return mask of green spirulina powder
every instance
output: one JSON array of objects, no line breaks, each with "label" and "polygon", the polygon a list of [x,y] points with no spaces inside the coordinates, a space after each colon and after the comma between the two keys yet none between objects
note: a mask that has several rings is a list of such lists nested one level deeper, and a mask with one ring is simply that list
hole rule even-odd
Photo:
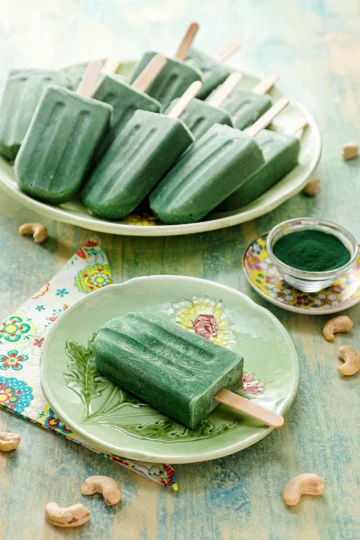
[{"label": "green spirulina powder", "polygon": [[273,248],[273,252],[278,259],[284,263],[294,268],[306,271],[317,272],[332,270],[340,267],[346,264],[351,258],[350,253],[343,243],[335,236],[321,231],[309,229],[297,232],[290,233],[280,238],[275,244]]}]

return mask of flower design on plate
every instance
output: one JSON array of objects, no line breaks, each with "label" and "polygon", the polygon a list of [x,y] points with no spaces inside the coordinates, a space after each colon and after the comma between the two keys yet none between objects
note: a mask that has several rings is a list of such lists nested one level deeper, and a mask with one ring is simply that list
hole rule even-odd
[{"label": "flower design on plate", "polygon": [[31,320],[21,313],[15,313],[7,319],[1,323],[0,328],[0,343],[7,342],[14,343],[18,343],[25,339],[29,339],[29,334],[34,330],[34,326]]},{"label": "flower design on plate", "polygon": [[21,414],[30,404],[33,398],[32,388],[31,388],[23,381],[19,379],[13,378],[0,377],[0,405],[13,411]]},{"label": "flower design on plate", "polygon": [[6,370],[10,369],[15,370],[19,370],[23,369],[22,362],[28,361],[28,356],[20,353],[16,350],[9,350],[6,355],[0,355],[0,370]]},{"label": "flower design on plate", "polygon": [[237,341],[236,340],[231,324],[226,313],[225,313],[222,301],[218,301],[208,297],[193,297],[191,301],[186,300],[173,304],[170,314],[179,326],[224,347],[228,348]]},{"label": "flower design on plate", "polygon": [[79,271],[75,278],[75,285],[79,291],[87,293],[104,287],[113,283],[110,268],[108,264],[101,265],[99,264],[94,264],[83,269]]},{"label": "flower design on plate", "polygon": [[265,387],[264,383],[257,379],[257,377],[253,374],[243,373],[242,386],[240,391],[248,396],[248,397],[253,398],[264,393],[264,389]]},{"label": "flower design on plate", "polygon": [[334,307],[338,305],[339,305],[338,296],[335,294],[326,295],[325,293],[319,293],[316,298],[313,302],[313,307],[329,307],[327,308]]},{"label": "flower design on plate", "polygon": [[301,294],[303,295],[298,295],[296,299],[296,303],[301,306],[308,306],[312,304],[313,303],[313,299],[306,294]]},{"label": "flower design on plate", "polygon": [[260,255],[262,248],[259,242],[255,241],[251,247],[251,251],[256,255]]},{"label": "flower design on plate", "polygon": [[125,217],[123,221],[123,223],[129,224],[131,225],[148,226],[155,226],[159,224],[159,223],[156,217],[152,214],[144,212],[145,213],[137,213],[131,214]]},{"label": "flower design on plate", "polygon": [[251,271],[260,271],[261,269],[261,261],[259,257],[250,252],[250,250],[249,250],[246,256],[246,264]]},{"label": "flower design on plate", "polygon": [[278,287],[274,287],[270,293],[270,296],[280,302],[290,302],[295,299],[294,298],[292,289],[288,288],[289,289],[283,289]]},{"label": "flower design on plate", "polygon": [[55,430],[64,434],[68,436],[72,435],[75,436],[72,430],[69,428],[62,422],[57,418],[53,410],[48,403],[44,405],[44,411],[40,413],[38,419],[39,423],[47,428]]}]

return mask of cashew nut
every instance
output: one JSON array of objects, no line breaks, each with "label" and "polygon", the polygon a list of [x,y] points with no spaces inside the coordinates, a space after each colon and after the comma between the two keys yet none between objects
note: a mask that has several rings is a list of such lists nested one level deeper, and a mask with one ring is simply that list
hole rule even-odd
[{"label": "cashew nut", "polygon": [[343,145],[343,153],[342,155],[343,159],[347,160],[354,159],[358,154],[358,145],[353,142],[349,142]]},{"label": "cashew nut", "polygon": [[59,527],[67,527],[65,528],[81,526],[88,521],[90,517],[90,513],[88,509],[81,504],[76,504],[67,508],[62,508],[55,502],[51,502],[46,505],[45,510],[45,515],[47,520],[52,524]]},{"label": "cashew nut", "polygon": [[122,498],[122,493],[120,488],[116,481],[112,478],[105,476],[93,476],[87,478],[81,487],[81,493],[84,495],[92,495],[96,493],[102,493],[104,500],[107,505],[114,505],[118,503]]},{"label": "cashew nut", "polygon": [[314,196],[318,193],[320,185],[320,179],[313,179],[307,184],[303,190],[303,193],[308,196]]},{"label": "cashew nut", "polygon": [[341,332],[348,332],[352,330],[353,326],[353,321],[347,316],[338,316],[328,321],[325,325],[323,329],[323,335],[327,341],[334,341],[334,334]]},{"label": "cashew nut", "polygon": [[28,223],[21,225],[19,229],[19,233],[22,235],[33,235],[34,242],[36,243],[40,243],[44,242],[47,238],[48,237],[48,233],[47,229],[44,224],[38,223]]},{"label": "cashew nut", "polygon": [[321,477],[313,473],[305,473],[297,476],[290,480],[285,486],[282,493],[284,502],[288,506],[296,505],[299,501],[302,495],[320,495],[324,493],[326,488],[325,480]]},{"label": "cashew nut", "polygon": [[339,357],[341,359],[344,361],[344,364],[338,367],[338,372],[346,376],[351,376],[357,373],[360,369],[360,352],[350,346],[341,346],[338,351]]},{"label": "cashew nut", "polygon": [[17,448],[20,442],[20,435],[14,433],[0,432],[0,451],[7,452],[13,450]]}]

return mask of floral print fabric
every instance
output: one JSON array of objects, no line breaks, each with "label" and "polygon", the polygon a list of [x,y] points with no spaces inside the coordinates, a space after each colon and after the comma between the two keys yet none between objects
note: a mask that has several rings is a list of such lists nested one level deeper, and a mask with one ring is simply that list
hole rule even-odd
[{"label": "floral print fabric", "polygon": [[[44,286],[17,311],[0,323],[0,406],[44,427],[55,431],[89,448],[83,441],[57,418],[41,391],[39,360],[48,329],[67,308],[86,294],[113,283],[111,272],[107,259],[98,239],[94,237],[86,242],[51,281]],[[143,476],[176,490],[177,486],[175,474],[170,465],[153,465],[148,463],[134,462],[110,455],[105,455],[115,462]]]}]

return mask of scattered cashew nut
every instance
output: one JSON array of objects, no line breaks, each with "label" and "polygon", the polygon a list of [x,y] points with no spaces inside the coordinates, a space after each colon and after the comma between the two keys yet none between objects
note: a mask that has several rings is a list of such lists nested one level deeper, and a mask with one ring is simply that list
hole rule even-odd
[{"label": "scattered cashew nut", "polygon": [[345,362],[338,368],[338,372],[346,376],[351,376],[357,373],[360,369],[360,352],[350,346],[344,346],[340,347],[338,351],[339,358]]},{"label": "scattered cashew nut", "polygon": [[45,510],[45,515],[47,520],[53,525],[60,527],[65,527],[67,528],[81,526],[89,520],[90,516],[90,512],[84,505],[80,504],[76,504],[67,508],[62,508],[55,502],[51,502],[46,505]]},{"label": "scattered cashew nut", "polygon": [[44,242],[47,238],[48,237],[48,233],[47,229],[44,224],[38,223],[28,223],[21,225],[19,229],[19,233],[22,235],[33,235],[34,242],[36,243],[40,243]]},{"label": "scattered cashew nut", "polygon": [[318,193],[320,186],[320,179],[313,179],[307,184],[303,190],[303,193],[308,196],[314,196]]},{"label": "scattered cashew nut", "polygon": [[296,505],[299,501],[302,495],[320,495],[324,493],[326,488],[325,480],[321,477],[313,473],[305,473],[297,476],[290,480],[285,486],[282,493],[284,502],[286,505],[291,506]]},{"label": "scattered cashew nut", "polygon": [[20,435],[15,433],[0,432],[0,451],[7,452],[8,452],[17,448],[20,442]]},{"label": "scattered cashew nut", "polygon": [[343,153],[342,155],[343,159],[348,160],[354,159],[358,154],[358,145],[353,142],[349,142],[343,145]]},{"label": "scattered cashew nut", "polygon": [[323,335],[327,341],[334,341],[334,334],[341,332],[348,332],[352,330],[353,326],[353,321],[347,316],[338,316],[328,321],[324,326],[323,331]]},{"label": "scattered cashew nut", "polygon": [[102,493],[104,500],[107,505],[114,505],[118,503],[122,498],[122,493],[120,488],[116,481],[112,478],[105,476],[93,476],[87,478],[81,487],[81,493],[84,495],[91,495],[97,493]]}]

